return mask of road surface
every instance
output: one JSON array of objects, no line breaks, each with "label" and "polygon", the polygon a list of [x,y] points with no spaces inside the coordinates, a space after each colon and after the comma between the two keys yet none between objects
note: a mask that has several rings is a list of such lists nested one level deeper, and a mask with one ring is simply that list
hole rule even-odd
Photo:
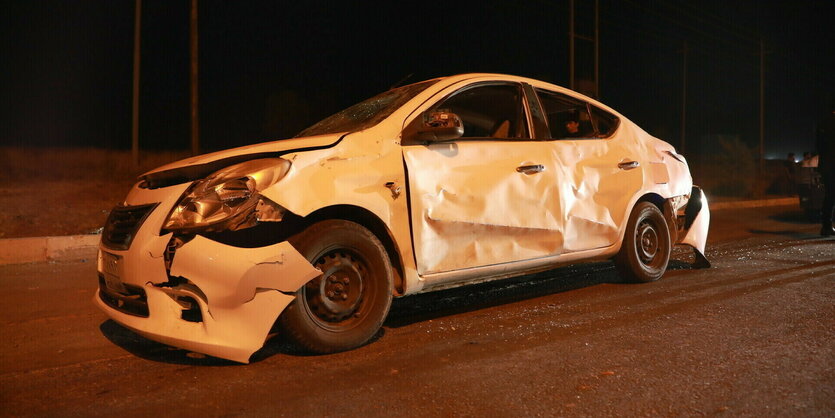
[{"label": "road surface", "polygon": [[648,284],[621,284],[610,262],[561,268],[535,275],[398,299],[378,339],[360,349],[332,355],[310,356],[298,353],[276,338],[254,355],[252,364],[241,365],[164,346],[141,338],[111,321],[91,303],[96,283],[94,262],[0,266],[0,415],[138,415],[193,416],[197,415],[344,416],[452,416],[607,416],[624,415],[835,416],[835,240],[816,237],[817,226],[804,220],[795,207],[714,211],[708,251],[713,267],[707,270],[690,269],[691,253],[676,249],[670,270],[661,281]]}]

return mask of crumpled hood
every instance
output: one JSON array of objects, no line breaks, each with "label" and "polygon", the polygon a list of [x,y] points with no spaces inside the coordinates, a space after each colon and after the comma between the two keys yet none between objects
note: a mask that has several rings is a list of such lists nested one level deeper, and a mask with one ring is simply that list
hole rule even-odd
[{"label": "crumpled hood", "polygon": [[191,157],[167,164],[147,172],[139,176],[140,181],[144,180],[148,188],[157,188],[199,179],[227,166],[254,159],[261,158],[276,157],[289,152],[301,151],[326,148],[336,145],[345,135],[345,133],[332,134],[275,141],[245,146]]}]

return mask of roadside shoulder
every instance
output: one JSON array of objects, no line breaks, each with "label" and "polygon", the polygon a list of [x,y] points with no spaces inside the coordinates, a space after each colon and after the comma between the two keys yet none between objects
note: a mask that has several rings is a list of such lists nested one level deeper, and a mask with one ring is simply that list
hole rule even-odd
[{"label": "roadside shoulder", "polygon": [[35,237],[0,239],[0,265],[50,261],[76,261],[95,257],[101,235],[72,235],[66,236]]},{"label": "roadside shoulder", "polygon": [[767,199],[753,200],[726,201],[714,202],[709,201],[709,208],[712,210],[735,209],[744,208],[751,208],[775,206],[783,206],[798,205],[799,203],[798,197],[794,196],[795,197],[788,197]]}]

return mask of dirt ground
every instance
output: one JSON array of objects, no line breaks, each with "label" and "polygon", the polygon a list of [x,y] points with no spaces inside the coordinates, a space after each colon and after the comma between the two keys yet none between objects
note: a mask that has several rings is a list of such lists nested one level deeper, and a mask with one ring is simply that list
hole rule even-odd
[{"label": "dirt ground", "polygon": [[102,227],[111,208],[123,200],[138,175],[160,165],[185,157],[185,153],[165,152],[143,153],[140,165],[134,168],[129,151],[118,151],[97,149],[23,148],[0,147],[0,208],[0,239],[25,237],[69,235],[95,233]]},{"label": "dirt ground", "polygon": [[50,236],[95,233],[104,223],[111,207],[115,206],[125,195],[131,184],[131,181],[81,181],[65,180],[61,181],[42,180],[21,184],[0,184],[0,204],[4,209],[0,214],[0,238],[12,238],[32,236]]}]

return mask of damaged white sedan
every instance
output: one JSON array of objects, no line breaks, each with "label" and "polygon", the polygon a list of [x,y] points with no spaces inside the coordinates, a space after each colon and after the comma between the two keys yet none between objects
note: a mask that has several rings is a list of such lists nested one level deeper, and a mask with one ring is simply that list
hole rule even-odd
[{"label": "damaged white sedan", "polygon": [[621,276],[631,281],[655,281],[665,273],[673,244],[693,246],[697,265],[709,265],[703,254],[710,220],[706,197],[692,182],[687,163],[670,144],[653,137],[608,106],[564,88],[528,78],[490,74],[466,74],[422,82],[387,91],[325,119],[291,139],[249,146],[195,157],[158,168],[141,176],[123,203],[113,209],[104,228],[98,260],[99,288],[94,300],[113,320],[154,341],[243,363],[263,345],[273,327],[300,347],[318,354],[345,350],[365,344],[378,332],[388,312],[393,297],[544,270],[579,261],[614,259]]}]

